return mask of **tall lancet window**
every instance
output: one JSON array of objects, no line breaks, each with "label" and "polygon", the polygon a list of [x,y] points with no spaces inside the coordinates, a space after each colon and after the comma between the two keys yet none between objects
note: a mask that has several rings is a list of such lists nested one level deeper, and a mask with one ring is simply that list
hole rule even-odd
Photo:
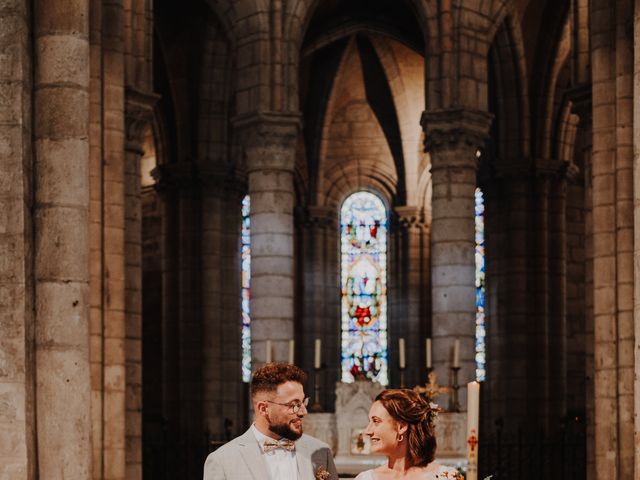
[{"label": "tall lancet window", "polygon": [[476,377],[477,381],[484,381],[486,373],[485,322],[485,250],[484,227],[484,198],[481,188],[475,189],[475,255],[476,273],[475,277],[476,295],[476,343],[475,347],[476,371]]},{"label": "tall lancet window", "polygon": [[388,385],[387,329],[387,211],[381,199],[373,193],[362,191],[350,195],[343,204],[341,210],[341,285],[342,291],[341,326],[342,382],[352,382],[356,378],[366,377],[379,382],[383,385]]},{"label": "tall lancet window", "polygon": [[250,318],[250,288],[251,266],[250,231],[250,199],[248,195],[242,199],[242,218],[241,241],[241,301],[242,323],[242,374],[244,382],[249,382],[251,378],[251,341]]}]

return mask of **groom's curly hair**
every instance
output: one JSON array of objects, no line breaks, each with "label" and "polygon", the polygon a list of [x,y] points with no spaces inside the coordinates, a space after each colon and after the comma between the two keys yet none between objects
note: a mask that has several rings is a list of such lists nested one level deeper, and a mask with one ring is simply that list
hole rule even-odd
[{"label": "groom's curly hair", "polygon": [[406,457],[410,465],[420,467],[426,466],[434,460],[437,445],[435,435],[434,416],[435,412],[426,400],[414,390],[406,389],[387,389],[380,393],[375,400],[380,402],[394,420],[407,424],[408,428],[406,433],[407,449]]},{"label": "groom's curly hair", "polygon": [[275,393],[279,385],[283,384],[290,381],[299,383],[304,385],[307,379],[307,375],[303,370],[296,366],[288,363],[280,362],[269,363],[256,370],[252,377],[251,384],[251,393],[252,399],[259,392]]}]

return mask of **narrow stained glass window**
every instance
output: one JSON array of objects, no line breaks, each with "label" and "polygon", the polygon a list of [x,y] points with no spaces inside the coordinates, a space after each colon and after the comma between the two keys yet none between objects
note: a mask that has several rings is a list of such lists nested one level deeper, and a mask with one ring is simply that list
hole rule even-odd
[{"label": "narrow stained glass window", "polygon": [[342,381],[348,383],[357,378],[368,378],[379,382],[383,385],[388,385],[386,272],[387,264],[387,212],[382,200],[377,196],[369,192],[361,191],[350,195],[343,204],[341,210],[341,277],[342,299],[341,313],[342,349]]},{"label": "narrow stained glass window", "polygon": [[250,288],[251,266],[250,231],[250,200],[248,195],[242,199],[242,219],[241,242],[241,301],[242,323],[242,374],[244,382],[249,382],[251,378],[251,341],[250,318]]},{"label": "narrow stained glass window", "polygon": [[476,343],[475,347],[476,371],[476,377],[477,381],[484,381],[486,373],[485,316],[485,250],[484,227],[484,198],[481,189],[477,188],[475,191],[475,257],[476,273],[475,277],[476,295]]}]

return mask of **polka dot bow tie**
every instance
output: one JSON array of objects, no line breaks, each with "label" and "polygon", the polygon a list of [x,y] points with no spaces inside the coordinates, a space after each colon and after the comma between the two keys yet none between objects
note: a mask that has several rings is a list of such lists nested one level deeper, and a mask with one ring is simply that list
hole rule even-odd
[{"label": "polka dot bow tie", "polygon": [[295,442],[287,439],[283,439],[278,441],[270,440],[266,440],[263,447],[263,451],[266,453],[273,451],[280,448],[290,451],[295,451]]}]

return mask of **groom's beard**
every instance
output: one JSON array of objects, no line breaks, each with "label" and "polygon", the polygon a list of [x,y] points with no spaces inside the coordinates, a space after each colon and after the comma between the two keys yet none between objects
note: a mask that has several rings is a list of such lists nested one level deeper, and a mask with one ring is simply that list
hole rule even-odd
[{"label": "groom's beard", "polygon": [[279,423],[273,423],[269,425],[270,431],[287,439],[294,441],[298,440],[302,435],[302,426],[299,431],[294,431],[291,427],[290,422],[281,422]]}]

